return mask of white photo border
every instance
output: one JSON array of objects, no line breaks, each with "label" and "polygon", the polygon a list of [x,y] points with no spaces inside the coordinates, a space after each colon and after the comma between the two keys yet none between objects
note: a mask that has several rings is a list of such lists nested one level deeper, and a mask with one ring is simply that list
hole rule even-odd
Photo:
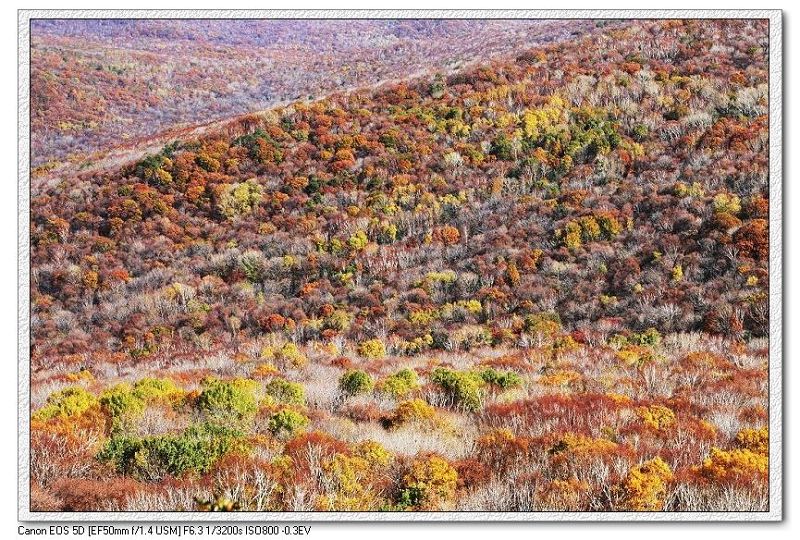
[{"label": "white photo border", "polygon": [[[784,405],[782,387],[783,380],[782,187],[783,176],[782,121],[783,63],[782,10],[481,10],[258,10],[78,10],[42,9],[18,11],[18,428],[18,519],[23,522],[130,522],[147,521],[170,522],[297,522],[353,522],[357,521],[410,522],[461,521],[465,522],[584,521],[611,522],[640,521],[725,522],[782,521],[783,512],[783,444],[782,415]],[[769,510],[765,512],[380,512],[246,512],[236,513],[169,512],[30,512],[30,287],[30,20],[42,18],[132,18],[136,19],[165,18],[250,19],[254,18],[297,19],[412,19],[416,18],[513,19],[767,19],[769,23],[769,218],[770,254],[769,408],[770,446],[769,477],[770,487]]]}]

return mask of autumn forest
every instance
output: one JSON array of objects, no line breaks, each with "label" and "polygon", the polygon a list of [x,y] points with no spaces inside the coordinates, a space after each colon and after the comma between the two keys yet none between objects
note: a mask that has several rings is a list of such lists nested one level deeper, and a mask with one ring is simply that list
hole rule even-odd
[{"label": "autumn forest", "polygon": [[32,26],[31,83],[32,166],[30,215],[31,389],[30,490],[32,511],[768,511],[769,185],[768,20],[360,21],[344,33],[349,21],[35,21]]}]

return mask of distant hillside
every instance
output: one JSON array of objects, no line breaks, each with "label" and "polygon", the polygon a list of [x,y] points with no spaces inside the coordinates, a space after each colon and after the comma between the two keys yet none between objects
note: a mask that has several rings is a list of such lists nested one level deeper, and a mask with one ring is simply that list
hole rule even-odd
[{"label": "distant hillside", "polygon": [[402,79],[418,73],[451,69],[591,29],[596,24],[591,21],[504,20],[500,21],[430,20],[108,20],[75,19],[33,21],[32,28],[31,83],[32,165],[48,169],[65,160],[78,163],[93,159],[92,154],[122,144],[134,144],[164,130],[263,109],[284,101],[316,97],[345,88],[371,85],[388,79]]}]

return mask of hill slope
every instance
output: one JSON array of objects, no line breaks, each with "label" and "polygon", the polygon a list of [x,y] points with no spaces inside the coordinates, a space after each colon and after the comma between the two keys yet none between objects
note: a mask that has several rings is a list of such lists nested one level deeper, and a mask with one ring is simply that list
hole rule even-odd
[{"label": "hill slope", "polygon": [[[421,80],[281,108],[228,125],[228,131],[193,141],[180,141],[130,167],[43,187],[34,194],[32,218],[36,352],[62,345],[122,348],[122,341],[139,342],[156,327],[172,328],[173,338],[192,341],[197,334],[223,339],[229,318],[241,320],[240,334],[258,334],[269,329],[265,322],[272,314],[291,322],[288,331],[307,340],[328,329],[355,338],[380,332],[412,340],[422,330],[408,318],[448,307],[448,317],[436,317],[424,327],[450,336],[454,327],[505,329],[509,340],[519,336],[526,316],[555,311],[569,328],[659,328],[665,331],[706,330],[727,335],[766,333],[767,242],[766,65],[759,41],[727,43],[725,23],[699,26],[694,43],[681,43],[668,23],[639,24],[609,34],[524,54],[514,62],[493,64],[438,80]],[[337,306],[347,328],[329,328],[324,306]],[[192,305],[182,305],[169,295],[177,282],[191,291]],[[455,307],[465,302],[480,302],[475,314],[463,314]],[[57,313],[71,321],[67,333],[59,328]]]}]

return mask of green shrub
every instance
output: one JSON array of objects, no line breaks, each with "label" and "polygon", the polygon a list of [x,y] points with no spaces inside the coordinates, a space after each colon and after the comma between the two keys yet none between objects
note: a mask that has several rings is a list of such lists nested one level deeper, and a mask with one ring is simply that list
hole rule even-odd
[{"label": "green shrub", "polygon": [[492,141],[490,149],[490,154],[495,156],[500,160],[504,160],[508,161],[514,159],[515,154],[513,141],[506,134],[502,133]]},{"label": "green shrub", "polygon": [[111,463],[119,473],[132,476],[145,481],[159,479],[166,475],[176,476],[188,472],[205,473],[221,457],[230,451],[245,449],[241,433],[228,427],[207,423],[192,425],[180,434],[169,434],[145,437],[135,437],[124,435],[115,436],[108,440],[105,446],[97,456],[100,461]]},{"label": "green shrub", "polygon": [[166,169],[172,168],[172,162],[170,158],[162,153],[155,155],[148,155],[135,166],[136,175],[152,184],[163,185],[167,185],[172,183],[172,176]]},{"label": "green shrub", "polygon": [[183,392],[170,379],[144,378],[134,384],[133,391],[140,398],[148,402],[168,399]]},{"label": "green shrub", "polygon": [[396,508],[389,508],[388,511],[403,511],[405,510],[419,507],[425,499],[425,493],[423,489],[417,486],[404,487],[399,493],[397,501]]},{"label": "green shrub", "polygon": [[307,426],[309,421],[307,417],[300,413],[289,409],[284,409],[270,416],[268,423],[268,429],[273,435],[280,436],[284,436],[288,437]]},{"label": "green shrub", "polygon": [[97,398],[92,394],[83,388],[78,386],[65,388],[50,395],[47,400],[45,406],[32,415],[33,420],[48,420],[57,417],[69,417],[78,415],[83,413],[98,403]]},{"label": "green shrub", "polygon": [[353,251],[362,251],[366,247],[369,242],[368,238],[363,230],[359,230],[348,238],[348,244]]},{"label": "green shrub", "polygon": [[135,393],[132,387],[128,384],[122,383],[108,389],[101,394],[100,400],[100,404],[103,410],[111,419],[111,432],[117,432],[123,430],[129,427],[131,423],[141,416],[144,411],[146,403],[144,399]]},{"label": "green shrub", "polygon": [[481,379],[488,384],[494,384],[505,390],[506,389],[520,386],[524,380],[516,373],[511,371],[502,372],[489,368],[480,372]]},{"label": "green shrub", "polygon": [[444,368],[436,368],[431,375],[431,381],[435,384],[439,385],[448,395],[452,403],[456,406],[468,411],[474,412],[480,410],[483,404],[485,382],[478,373],[470,372],[459,372]]},{"label": "green shrub", "polygon": [[233,219],[250,213],[256,209],[262,198],[263,194],[263,189],[254,178],[245,182],[228,184],[223,192],[218,199],[217,204],[217,210],[225,217],[229,219]]},{"label": "green shrub", "polygon": [[435,99],[439,99],[443,97],[445,93],[446,87],[444,79],[441,75],[437,75],[434,81],[430,86],[430,93],[431,97]]},{"label": "green shrub", "polygon": [[637,141],[641,142],[645,140],[649,134],[649,129],[646,125],[642,124],[635,124],[632,130],[632,138]]},{"label": "green shrub", "polygon": [[236,379],[225,381],[210,378],[203,382],[204,388],[197,401],[197,405],[199,409],[213,418],[243,420],[252,418],[257,410],[257,401],[255,392],[259,385],[256,381],[248,379]]},{"label": "green shrub", "polygon": [[628,338],[623,334],[615,334],[610,337],[607,340],[608,345],[617,349],[625,348],[629,343]]},{"label": "green shrub", "polygon": [[301,406],[305,404],[305,392],[302,384],[290,382],[282,378],[274,378],[266,385],[265,390],[266,394],[281,403]]},{"label": "green shrub", "polygon": [[371,391],[373,387],[373,381],[369,374],[361,370],[348,370],[340,379],[339,386],[343,393],[350,395],[355,395],[363,393],[367,393]]},{"label": "green shrub", "polygon": [[358,354],[365,358],[374,359],[378,359],[383,358],[386,354],[385,344],[379,339],[372,339],[360,343],[358,347]]},{"label": "green shrub", "polygon": [[656,347],[661,343],[662,337],[660,333],[656,329],[651,327],[640,333],[634,333],[629,336],[628,341],[630,343],[641,346],[645,346]]},{"label": "green shrub", "polygon": [[379,390],[394,397],[402,397],[417,389],[420,385],[418,375],[414,370],[405,368],[386,378],[379,383]]},{"label": "green shrub", "polygon": [[164,401],[182,392],[173,382],[165,379],[143,378],[132,386],[125,383],[118,384],[104,391],[99,398],[99,402],[103,410],[109,417],[111,421],[111,432],[118,432],[129,428],[133,422],[143,414],[147,404],[153,402]]}]

